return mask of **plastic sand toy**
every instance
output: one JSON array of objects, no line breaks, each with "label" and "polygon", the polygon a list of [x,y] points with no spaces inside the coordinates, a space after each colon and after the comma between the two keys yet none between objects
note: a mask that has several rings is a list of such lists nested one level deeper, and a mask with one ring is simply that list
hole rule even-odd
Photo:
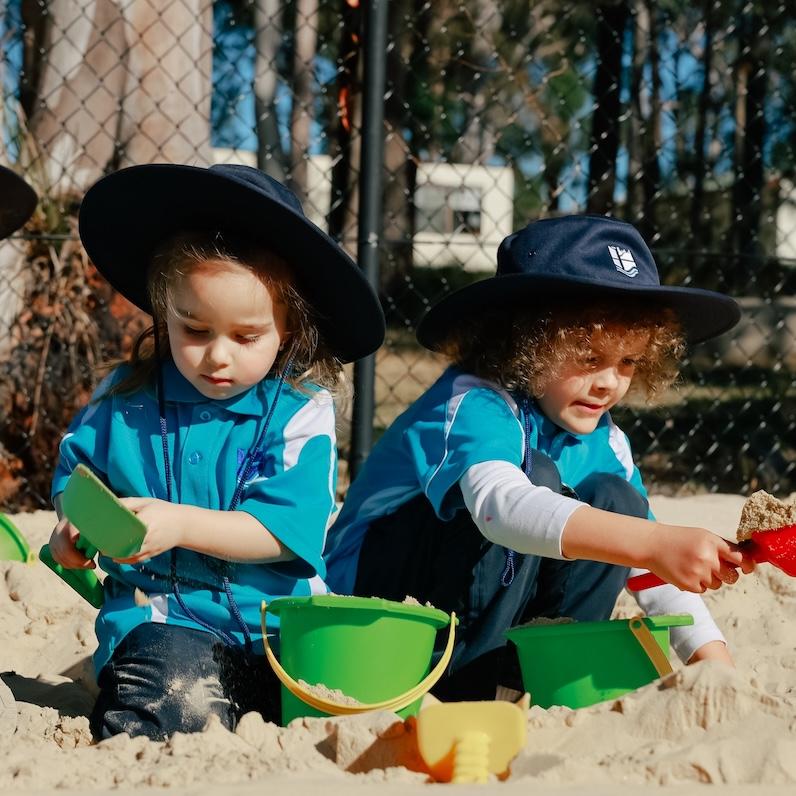
[{"label": "plastic sand toy", "polygon": [[30,550],[29,546],[22,533],[7,516],[0,514],[0,560],[7,561],[16,561],[24,563],[33,563],[36,559],[36,555]]},{"label": "plastic sand toy", "polygon": [[[136,515],[123,506],[119,500],[93,473],[90,469],[81,464],[72,472],[62,495],[62,508],[64,514],[81,534],[76,546],[87,558],[92,559],[99,553],[114,558],[125,558],[137,553],[146,533],[146,527]],[[69,585],[95,607],[100,608],[103,603],[103,588],[94,571],[89,569],[68,569],[54,561],[48,544],[40,549],[39,558]]]},{"label": "plastic sand toy", "polygon": [[670,627],[694,624],[691,615],[671,615],[596,621],[524,625],[507,630],[506,635],[517,647],[524,688],[531,694],[533,704],[546,708],[556,704],[576,709],[619,697],[670,673],[672,669],[668,660]]},{"label": "plastic sand toy", "polygon": [[508,775],[511,761],[525,744],[527,733],[527,712],[530,700],[527,694],[517,704],[501,701],[464,702],[442,703],[429,694],[424,698],[416,718],[417,738],[419,752],[434,779],[439,782],[466,783],[487,783],[489,774],[495,774],[504,780]]},{"label": "plastic sand toy", "polygon": [[[789,525],[778,528],[754,531],[747,540],[739,542],[738,546],[742,549],[757,563],[770,563],[792,577],[796,577],[796,525]],[[667,582],[651,572],[628,579],[627,586],[631,591],[638,591],[657,586],[663,585]]]},{"label": "plastic sand toy", "polygon": [[[405,717],[419,710],[420,700],[444,673],[453,650],[456,618],[438,609],[381,599],[332,595],[317,595],[305,597],[285,597],[261,606],[261,623],[266,657],[283,685],[282,702],[282,722],[286,725],[294,718],[304,716],[348,715],[380,710],[391,710]],[[266,626],[266,612],[279,616],[280,660],[276,657],[269,643]],[[429,667],[437,631],[449,626],[447,643],[443,655],[430,673]]]}]

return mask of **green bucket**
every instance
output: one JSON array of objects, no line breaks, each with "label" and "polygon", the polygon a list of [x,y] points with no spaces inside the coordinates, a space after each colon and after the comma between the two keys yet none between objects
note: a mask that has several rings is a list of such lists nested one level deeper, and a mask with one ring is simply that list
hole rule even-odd
[{"label": "green bucket", "polygon": [[510,629],[505,635],[516,645],[525,689],[530,693],[533,704],[546,708],[556,705],[580,708],[617,697],[648,684],[663,674],[668,664],[669,642],[669,627],[694,624],[691,615],[671,615],[618,620],[527,625]]},{"label": "green bucket", "polygon": [[0,513],[0,561],[16,561],[26,563],[32,563],[36,557],[34,553],[30,550],[29,546],[22,533],[6,515]]},{"label": "green bucket", "polygon": [[[267,612],[280,617],[280,662],[271,661],[278,675],[285,672],[294,680],[337,690],[365,705],[389,700],[417,688],[427,675],[437,632],[452,621],[442,610],[376,598],[365,598],[334,595],[318,595],[306,597],[288,597],[276,599],[267,606]],[[282,676],[282,721],[285,726],[295,717],[331,715],[306,703],[287,687]],[[420,696],[398,712],[403,717],[418,712]]]}]

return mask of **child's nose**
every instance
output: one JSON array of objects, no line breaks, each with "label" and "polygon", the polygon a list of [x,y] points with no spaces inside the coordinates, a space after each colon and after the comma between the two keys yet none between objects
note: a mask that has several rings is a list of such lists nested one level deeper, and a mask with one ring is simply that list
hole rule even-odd
[{"label": "child's nose", "polygon": [[593,381],[594,386],[600,389],[608,390],[616,387],[618,383],[618,373],[615,367],[600,369],[595,375]]},{"label": "child's nose", "polygon": [[205,357],[207,361],[217,366],[226,364],[229,359],[229,354],[227,345],[222,337],[217,337],[209,343],[205,351]]}]

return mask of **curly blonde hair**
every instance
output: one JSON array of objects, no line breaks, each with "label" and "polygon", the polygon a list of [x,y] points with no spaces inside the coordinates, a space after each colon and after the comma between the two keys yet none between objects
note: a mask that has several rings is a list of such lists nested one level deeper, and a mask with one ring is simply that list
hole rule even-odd
[{"label": "curly blonde hair", "polygon": [[670,309],[640,305],[631,306],[604,302],[577,306],[554,305],[544,310],[492,310],[457,326],[437,349],[456,366],[479,377],[491,380],[509,390],[516,390],[537,398],[543,395],[548,384],[571,363],[584,361],[592,354],[594,337],[599,335],[602,345],[619,345],[630,336],[643,335],[648,337],[644,351],[638,360],[629,392],[630,396],[642,397],[650,402],[676,381],[680,364],[685,352],[685,339],[676,314]]},{"label": "curly blonde hair", "polygon": [[[287,308],[288,343],[279,353],[271,369],[271,374],[282,373],[292,358],[292,367],[285,380],[300,390],[305,382],[310,382],[327,389],[336,397],[345,399],[347,391],[342,364],[329,350],[322,339],[311,307],[296,287],[289,264],[281,257],[251,242],[213,234],[179,234],[168,240],[155,252],[148,273],[148,291],[153,313],[153,324],[137,337],[128,363],[133,371],[113,387],[108,394],[128,394],[154,381],[157,362],[166,360],[170,355],[166,318],[173,309],[173,292],[177,283],[194,269],[210,260],[244,267],[252,272],[273,293],[275,301],[283,303]],[[155,357],[155,323],[161,349]]]}]

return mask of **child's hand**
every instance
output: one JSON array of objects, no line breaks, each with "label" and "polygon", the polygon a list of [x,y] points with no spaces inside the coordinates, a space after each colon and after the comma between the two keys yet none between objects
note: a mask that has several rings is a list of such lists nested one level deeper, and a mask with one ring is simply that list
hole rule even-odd
[{"label": "child's hand", "polygon": [[151,497],[129,497],[119,499],[126,508],[134,512],[147,528],[146,535],[138,552],[131,557],[114,559],[117,563],[134,564],[147,560],[182,544],[184,531],[183,526],[186,507]]},{"label": "child's hand", "polygon": [[649,569],[666,581],[686,591],[702,593],[708,589],[718,589],[724,584],[734,584],[739,577],[738,566],[745,572],[750,572],[755,566],[738,546],[705,529],[668,525],[661,525],[651,538],[653,548],[650,556]]},{"label": "child's hand", "polygon": [[51,535],[49,542],[49,548],[54,560],[62,566],[68,569],[92,569],[96,566],[94,561],[86,557],[76,546],[79,536],[77,528],[70,523],[65,516],[58,522]]}]

